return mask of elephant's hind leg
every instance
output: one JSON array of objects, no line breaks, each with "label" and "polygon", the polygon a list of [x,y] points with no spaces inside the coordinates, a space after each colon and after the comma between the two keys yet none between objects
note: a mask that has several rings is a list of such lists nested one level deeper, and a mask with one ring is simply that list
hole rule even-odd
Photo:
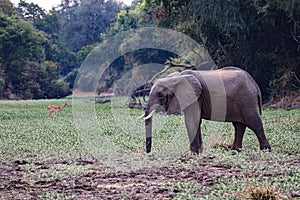
[{"label": "elephant's hind leg", "polygon": [[247,126],[239,122],[233,122],[233,124],[235,131],[235,136],[234,141],[232,147],[233,150],[235,150],[239,151],[242,147],[242,142],[246,127]]},{"label": "elephant's hind leg", "polygon": [[266,137],[263,126],[260,116],[257,116],[257,117],[253,119],[253,118],[247,122],[247,127],[248,127],[253,131],[254,131],[259,141],[261,151],[262,150],[266,150],[271,151],[271,148],[269,143]]}]

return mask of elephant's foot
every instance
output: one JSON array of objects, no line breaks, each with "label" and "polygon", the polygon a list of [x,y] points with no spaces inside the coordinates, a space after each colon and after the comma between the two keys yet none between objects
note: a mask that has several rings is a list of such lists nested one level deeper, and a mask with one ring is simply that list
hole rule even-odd
[{"label": "elephant's foot", "polygon": [[198,149],[195,148],[191,146],[190,149],[192,155],[198,155],[199,153]]},{"label": "elephant's foot", "polygon": [[260,149],[265,151],[270,152],[272,151],[270,145],[268,144],[264,146],[260,146]]},{"label": "elephant's foot", "polygon": [[241,144],[237,144],[233,143],[233,144],[227,146],[232,150],[236,150],[234,151],[241,152],[242,150],[242,145]]},{"label": "elephant's foot", "polygon": [[265,136],[261,139],[259,139],[260,149],[261,150],[265,150],[269,152],[271,152],[271,147],[268,141]]},{"label": "elephant's foot", "polygon": [[242,148],[237,148],[233,147],[230,149],[238,152],[241,152],[242,150]]},{"label": "elephant's foot", "polygon": [[190,146],[190,150],[192,155],[198,155],[203,152],[203,147],[201,146],[202,147],[198,147]]}]

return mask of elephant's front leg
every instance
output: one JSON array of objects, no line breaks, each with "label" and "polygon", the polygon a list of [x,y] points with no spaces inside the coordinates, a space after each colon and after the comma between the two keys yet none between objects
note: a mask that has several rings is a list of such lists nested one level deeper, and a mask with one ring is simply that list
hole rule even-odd
[{"label": "elephant's front leg", "polygon": [[240,151],[242,148],[242,142],[246,127],[244,124],[237,122],[233,122],[233,124],[235,131],[235,136],[234,141],[232,147],[233,151],[234,150]]},{"label": "elephant's front leg", "polygon": [[184,110],[185,123],[189,139],[190,143],[190,149],[193,154],[198,154],[203,152],[203,147],[201,133],[200,125],[202,120],[201,119],[201,112],[198,103],[195,103],[191,105]]}]

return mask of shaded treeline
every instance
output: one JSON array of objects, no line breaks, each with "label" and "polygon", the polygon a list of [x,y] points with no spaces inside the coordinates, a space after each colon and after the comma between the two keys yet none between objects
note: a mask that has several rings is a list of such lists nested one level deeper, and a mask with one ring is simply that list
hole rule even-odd
[{"label": "shaded treeline", "polygon": [[[265,99],[269,99],[279,95],[286,95],[300,90],[300,2],[293,0],[282,1],[278,0],[188,0],[184,1],[172,0],[134,0],[129,8],[113,0],[62,0],[62,4],[48,12],[35,5],[22,1],[16,8],[7,0],[2,0],[0,4],[0,98],[21,99],[40,98],[54,98],[63,97],[69,94],[74,82],[78,69],[85,58],[94,47],[108,37],[126,30],[149,26],[168,28],[184,33],[205,46],[218,66],[234,65],[247,70],[260,85]],[[157,56],[153,62],[137,54],[152,56],[153,51],[142,50],[134,53],[135,59],[130,58],[130,63],[124,55],[122,62],[116,62],[112,65],[121,65],[110,69],[99,91],[103,91],[112,86],[119,76],[113,76],[112,71],[122,70],[134,63],[156,62]]]}]

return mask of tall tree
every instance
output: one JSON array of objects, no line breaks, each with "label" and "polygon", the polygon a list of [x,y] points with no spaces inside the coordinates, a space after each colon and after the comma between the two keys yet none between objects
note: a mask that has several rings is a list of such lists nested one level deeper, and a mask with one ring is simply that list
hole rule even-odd
[{"label": "tall tree", "polygon": [[61,36],[71,51],[79,51],[83,47],[88,45],[92,45],[98,43],[102,41],[102,34],[106,32],[122,7],[122,4],[117,2],[118,1],[110,0],[106,1],[102,0],[88,0],[80,2],[76,5],[68,7],[62,10],[59,10],[59,15],[61,20],[63,24],[63,27]]},{"label": "tall tree", "polygon": [[[68,95],[69,91],[67,87],[67,84],[61,81],[58,75],[58,69],[56,68],[57,77],[51,76],[45,72],[49,65],[45,61],[45,47],[48,41],[45,35],[46,33],[41,31],[37,31],[32,25],[14,14],[14,12],[6,13],[1,12],[0,15],[0,93],[0,97],[13,99],[20,98],[24,99],[54,97],[62,97]],[[37,19],[34,15],[27,19]],[[0,4],[0,10],[3,10],[2,5],[4,4]],[[56,93],[53,93],[53,87],[55,88]],[[31,20],[32,24],[36,20]],[[49,83],[52,85],[47,85],[44,83]],[[48,95],[51,91],[53,95]],[[13,7],[8,10],[14,10]],[[43,12],[37,12],[40,14]]]},{"label": "tall tree", "polygon": [[65,44],[60,38],[61,31],[62,25],[59,19],[58,13],[54,10],[47,12],[41,8],[36,4],[32,3],[28,3],[24,1],[20,1],[17,8],[17,14],[25,20],[31,24],[38,30],[44,32],[45,37],[47,38],[45,46],[45,52],[46,60],[53,62],[57,64],[61,76],[65,76],[71,71],[78,65],[75,54],[68,49]]},{"label": "tall tree", "polygon": [[[206,46],[209,52],[219,67],[227,65],[235,65],[245,69],[252,74],[261,87],[265,98],[273,96],[277,94],[300,89],[299,79],[300,73],[300,5],[299,1],[291,0],[284,1],[276,0],[267,0],[263,1],[251,0],[189,0],[185,1],[169,0],[145,0],[147,9],[152,10],[153,16],[156,18],[158,27],[165,27],[174,29],[187,34],[197,41]],[[149,19],[149,15],[144,15],[143,18]]]},{"label": "tall tree", "polygon": [[37,63],[37,65],[43,61],[44,57],[44,44],[46,40],[44,36],[40,33],[35,32],[33,28],[28,23],[20,21],[20,20],[14,17],[12,18],[4,16],[0,16],[0,65],[3,75],[4,73],[5,85],[4,87],[7,92],[7,95],[14,94],[21,94],[24,92],[23,90],[29,82],[28,81],[30,73],[27,72],[32,70],[32,66],[30,63]]},{"label": "tall tree", "polygon": [[8,16],[12,16],[14,12],[13,4],[8,0],[3,0],[1,1],[0,2],[0,14],[4,14]]}]

